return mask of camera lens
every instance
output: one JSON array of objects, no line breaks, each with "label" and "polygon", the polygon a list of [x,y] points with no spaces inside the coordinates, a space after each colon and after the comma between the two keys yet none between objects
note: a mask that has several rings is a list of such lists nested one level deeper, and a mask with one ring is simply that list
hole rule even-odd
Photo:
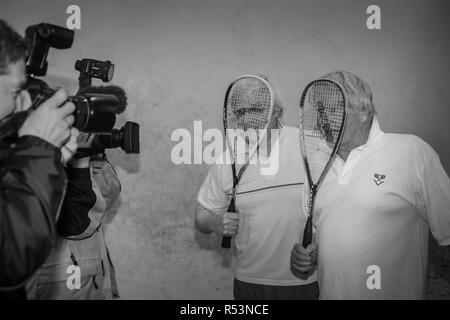
[{"label": "camera lens", "polygon": [[73,96],[68,98],[68,100],[72,102],[75,106],[75,110],[73,113],[74,118],[74,122],[73,126],[83,132],[88,122],[89,112],[89,106],[88,102],[86,98],[82,96]]},{"label": "camera lens", "polygon": [[103,94],[82,94],[82,95],[71,97],[69,100],[75,104],[75,110],[73,114],[75,118],[74,125],[76,128],[83,132],[102,133],[110,132],[114,125],[116,120],[117,107],[119,102],[115,96]]}]

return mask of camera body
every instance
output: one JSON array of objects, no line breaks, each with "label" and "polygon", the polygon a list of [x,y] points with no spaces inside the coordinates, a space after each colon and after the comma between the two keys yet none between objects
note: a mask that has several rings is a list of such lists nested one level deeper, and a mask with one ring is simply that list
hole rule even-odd
[{"label": "camera body", "polygon": [[127,121],[124,126],[120,129],[113,129],[111,133],[105,134],[96,134],[89,148],[82,148],[82,147],[78,149],[81,155],[90,154],[95,154],[104,152],[104,149],[116,148],[120,147],[124,152],[132,154],[137,154],[140,152],[139,141],[139,126],[136,122]]},{"label": "camera body", "polygon": [[[50,46],[57,49],[67,49],[71,47],[74,37],[74,31],[54,25],[46,23],[40,23],[26,28],[25,34],[26,38],[31,44],[30,50],[26,61],[26,65],[28,77],[28,83],[27,88],[30,93],[32,100],[32,109],[36,109],[42,103],[54,94],[55,90],[49,87],[44,81],[34,78],[37,76],[45,76],[47,71],[47,57]],[[98,95],[91,94],[87,95],[78,95],[69,97],[68,100],[75,104],[75,110],[73,114],[75,118],[74,127],[83,132],[102,132],[107,133],[111,131],[115,123],[118,103],[118,99],[112,95]],[[94,72],[90,71],[97,65],[90,67],[89,65],[82,70],[90,75]],[[103,77],[102,71],[95,73]]]},{"label": "camera body", "polygon": [[[83,94],[79,95],[71,96],[67,99],[75,104],[75,110],[72,115],[74,116],[74,122],[73,126],[83,132],[96,133],[109,133],[114,126],[116,119],[116,115],[118,110],[119,102],[118,98],[113,95],[101,94]],[[48,86],[43,80],[31,77],[28,79],[27,88],[32,100],[32,104],[29,110],[29,112],[38,108],[42,103],[53,95],[56,91]]]},{"label": "camera body", "polygon": [[[75,70],[80,72],[79,81],[80,90],[78,94],[67,99],[75,105],[74,115],[75,120],[73,126],[83,132],[96,134],[91,150],[84,150],[90,153],[103,152],[107,148],[114,148],[121,147],[126,153],[139,153],[139,124],[132,122],[128,122],[120,129],[113,129],[116,121],[116,114],[126,109],[119,97],[113,94],[92,92],[88,93],[80,93],[81,89],[91,86],[92,78],[97,78],[107,82],[111,81],[114,73],[114,65],[110,62],[84,58],[75,62]],[[54,94],[55,90],[51,88],[43,81],[35,77],[45,76],[47,71],[47,57],[49,48],[66,49],[71,48],[74,37],[74,31],[58,26],[46,23],[40,23],[26,28],[25,36],[31,45],[26,61],[26,66],[28,77],[27,89],[32,99],[32,105],[28,113],[35,109]],[[17,114],[7,128],[10,132],[17,126],[17,131],[26,119],[26,113],[22,112]]]}]

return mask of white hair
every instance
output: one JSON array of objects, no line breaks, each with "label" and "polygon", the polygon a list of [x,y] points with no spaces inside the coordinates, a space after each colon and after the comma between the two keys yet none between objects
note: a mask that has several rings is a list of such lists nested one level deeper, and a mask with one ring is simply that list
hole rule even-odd
[{"label": "white hair", "polygon": [[366,112],[369,118],[373,117],[376,113],[375,105],[374,105],[372,92],[367,82],[354,74],[350,72],[346,71],[334,71],[323,76],[321,79],[326,79],[331,80],[339,84],[343,89],[347,99],[349,109],[358,112],[362,111]]},{"label": "white hair", "polygon": [[267,75],[263,74],[258,74],[257,76],[262,78],[268,82],[272,90],[274,97],[274,103],[273,112],[278,111],[279,111],[279,115],[278,118],[281,118],[283,114],[284,107],[282,101],[281,102],[281,97],[279,89],[273,84]]}]

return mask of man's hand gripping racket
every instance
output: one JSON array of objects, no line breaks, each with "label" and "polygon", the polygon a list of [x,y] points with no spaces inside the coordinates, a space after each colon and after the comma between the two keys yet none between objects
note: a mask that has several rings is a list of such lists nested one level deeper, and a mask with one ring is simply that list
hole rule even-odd
[{"label": "man's hand gripping racket", "polygon": [[[264,79],[260,77],[251,75],[246,75],[240,77],[229,86],[225,96],[224,109],[224,129],[226,136],[228,149],[230,154],[233,180],[231,200],[227,212],[237,212],[235,203],[237,190],[240,180],[250,161],[257,152],[258,147],[265,135],[271,120],[274,102],[274,97],[272,89],[269,83]],[[222,248],[231,248],[231,236],[224,236],[222,242]],[[237,175],[237,165],[242,165]]]}]

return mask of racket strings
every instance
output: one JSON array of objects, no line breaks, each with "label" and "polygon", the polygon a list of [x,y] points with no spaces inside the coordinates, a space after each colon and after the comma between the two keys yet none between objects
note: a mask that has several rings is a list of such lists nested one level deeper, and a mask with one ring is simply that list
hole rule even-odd
[{"label": "racket strings", "polygon": [[264,132],[269,120],[270,111],[272,104],[272,96],[271,91],[267,85],[261,79],[248,77],[240,79],[233,84],[226,99],[225,108],[225,118],[224,125],[229,146],[232,146],[234,155],[247,155],[256,151],[260,139]]},{"label": "racket strings", "polygon": [[318,80],[308,88],[303,100],[304,104],[302,110],[301,127],[303,131],[303,141],[305,148],[304,152],[308,162],[312,182],[316,184],[319,180],[333,152],[334,148],[339,140],[340,132],[345,111],[345,102],[344,97],[339,87],[335,84],[331,82]]}]

